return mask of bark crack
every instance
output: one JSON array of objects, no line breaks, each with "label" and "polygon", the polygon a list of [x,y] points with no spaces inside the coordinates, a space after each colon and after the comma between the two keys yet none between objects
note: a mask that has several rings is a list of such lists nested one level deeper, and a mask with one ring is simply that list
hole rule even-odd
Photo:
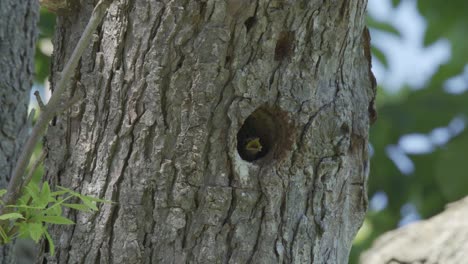
[{"label": "bark crack", "polygon": [[246,263],[248,264],[252,263],[254,257],[257,252],[258,247],[260,242],[260,238],[262,234],[262,224],[264,223],[265,219],[265,207],[262,208],[262,213],[260,218],[258,231],[257,234],[253,249]]}]

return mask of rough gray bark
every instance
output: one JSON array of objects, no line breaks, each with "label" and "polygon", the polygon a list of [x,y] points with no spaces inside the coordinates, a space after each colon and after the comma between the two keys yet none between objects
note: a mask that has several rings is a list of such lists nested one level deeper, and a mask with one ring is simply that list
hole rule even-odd
[{"label": "rough gray bark", "polygon": [[468,245],[467,241],[468,235],[468,196],[466,198],[448,205],[444,212],[427,220],[415,223],[385,234],[378,238],[372,247],[362,255],[360,262],[364,264],[376,264],[385,263],[392,264],[403,263],[407,264],[430,263],[436,263],[459,264],[466,263],[468,258]]},{"label": "rough gray bark", "polygon": [[[33,79],[35,42],[37,33],[36,25],[39,17],[39,6],[37,0],[1,0],[0,5],[0,188],[6,188],[8,181],[25,140],[27,136],[27,108],[29,100],[29,95]],[[3,246],[0,250],[0,263],[15,263],[14,255],[9,251],[13,248],[8,246]]]},{"label": "rough gray bark", "polygon": [[0,7],[0,102],[1,109],[0,114],[0,184],[1,188],[5,188],[17,159],[18,155],[27,135],[26,127],[27,111],[29,96],[33,80],[35,43],[37,32],[36,25],[38,20],[39,8],[37,1],[33,0],[2,0]]},{"label": "rough gray bark", "polygon": [[[56,230],[57,254],[47,260],[52,263],[346,263],[353,238],[363,220],[367,205],[365,186],[368,169],[368,130],[375,92],[369,66],[368,39],[364,29],[365,1],[185,1],[120,0],[113,3],[93,43],[83,58],[70,89],[70,96],[77,89],[84,89],[86,101],[58,118],[48,131],[47,144],[49,155],[46,163],[48,177],[55,182],[81,192],[112,200],[117,203],[104,205],[98,214],[68,213],[77,225]],[[92,10],[89,2],[74,14],[59,19],[55,42],[54,73],[60,72]],[[247,134],[255,132],[263,141],[265,157],[250,162],[242,159],[238,152],[238,146]]]}]

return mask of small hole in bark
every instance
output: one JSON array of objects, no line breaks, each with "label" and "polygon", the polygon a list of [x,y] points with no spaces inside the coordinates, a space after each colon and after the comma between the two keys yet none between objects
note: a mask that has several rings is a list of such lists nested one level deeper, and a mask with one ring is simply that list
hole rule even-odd
[{"label": "small hole in bark", "polygon": [[344,125],[343,123],[340,129],[341,130],[341,134],[344,135],[348,134],[350,132],[350,128],[349,128],[348,124],[344,123]]},{"label": "small hole in bark", "polygon": [[255,110],[244,122],[237,135],[237,149],[239,154],[242,159],[251,162],[264,158],[270,158],[278,159],[284,151],[289,148],[291,141],[286,132],[291,129],[286,121],[286,115],[284,112],[266,107],[260,107]]},{"label": "small hole in bark", "polygon": [[293,54],[294,47],[295,35],[294,31],[282,31],[280,33],[276,43],[275,50],[275,60],[277,61],[281,61],[285,59],[290,58]]},{"label": "small hole in bark", "polygon": [[252,16],[253,17],[249,17],[244,23],[244,24],[246,28],[247,34],[249,31],[256,22],[256,17]]},{"label": "small hole in bark", "polygon": [[175,71],[179,70],[183,65],[183,64],[185,57],[183,56],[181,56],[177,63]]}]

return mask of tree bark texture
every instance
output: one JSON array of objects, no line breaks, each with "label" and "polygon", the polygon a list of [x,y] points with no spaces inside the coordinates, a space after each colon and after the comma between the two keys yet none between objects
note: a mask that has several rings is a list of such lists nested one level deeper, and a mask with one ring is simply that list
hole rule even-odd
[{"label": "tree bark texture", "polygon": [[[69,96],[81,88],[87,99],[51,124],[47,138],[48,158],[46,164],[48,176],[52,181],[90,195],[94,195],[116,202],[104,205],[97,214],[69,213],[77,225],[56,230],[57,254],[47,259],[51,263],[346,263],[353,238],[363,220],[367,205],[365,184],[368,173],[368,132],[375,89],[369,67],[368,38],[364,26],[366,1],[181,1],[120,0],[113,3],[92,44],[84,56],[72,82]],[[59,18],[53,63],[54,81],[72,50],[93,7],[88,2],[74,14]],[[246,157],[243,143],[255,135],[263,146],[259,155]]]},{"label": "tree bark texture", "polygon": [[463,264],[467,262],[468,256],[468,245],[467,241],[468,235],[468,197],[449,205],[444,212],[428,220],[412,224],[394,231],[389,232],[380,237],[368,251],[363,254],[360,260],[361,264],[395,264],[402,263],[409,264],[432,263]]},{"label": "tree bark texture", "polygon": [[[27,137],[28,128],[27,119],[27,115],[29,95],[33,80],[35,43],[37,35],[36,25],[39,17],[39,6],[37,0],[1,0],[0,5],[0,188],[6,188],[22,147]],[[14,255],[10,250],[14,247],[7,246],[3,246],[0,251],[0,263],[15,263]]]},{"label": "tree bark texture", "polygon": [[1,109],[0,114],[0,184],[1,188],[5,188],[15,164],[22,146],[27,136],[27,111],[29,99],[29,95],[33,81],[35,44],[37,33],[36,25],[38,20],[39,8],[37,1],[33,0],[3,0],[0,4],[0,102]]}]

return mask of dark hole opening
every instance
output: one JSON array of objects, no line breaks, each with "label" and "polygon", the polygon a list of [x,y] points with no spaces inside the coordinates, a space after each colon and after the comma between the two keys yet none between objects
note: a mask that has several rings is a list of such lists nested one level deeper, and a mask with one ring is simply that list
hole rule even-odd
[{"label": "dark hole opening", "polygon": [[275,59],[276,61],[280,61],[284,59],[289,58],[293,55],[295,36],[295,35],[294,31],[282,31],[284,32],[280,32],[275,48]]},{"label": "dark hole opening", "polygon": [[261,159],[271,153],[275,152],[279,143],[283,142],[284,126],[280,124],[282,119],[278,116],[275,115],[273,111],[269,111],[265,108],[259,108],[250,115],[244,122],[237,135],[237,149],[239,154],[242,159],[250,162]]},{"label": "dark hole opening", "polygon": [[185,56],[181,56],[181,57],[177,63],[176,67],[176,71],[180,69],[182,66],[185,58],[183,57]]},{"label": "dark hole opening", "polygon": [[249,17],[244,23],[244,24],[246,28],[247,34],[249,31],[256,22],[256,17],[252,16],[253,17]]}]

